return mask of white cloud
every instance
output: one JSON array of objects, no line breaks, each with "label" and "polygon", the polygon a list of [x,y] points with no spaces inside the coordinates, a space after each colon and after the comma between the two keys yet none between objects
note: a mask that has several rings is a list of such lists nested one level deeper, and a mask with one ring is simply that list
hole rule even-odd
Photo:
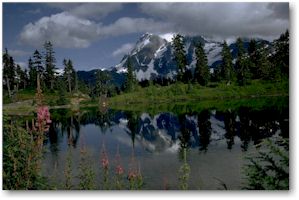
[{"label": "white cloud", "polygon": [[23,29],[20,35],[20,39],[22,43],[28,44],[32,46],[40,46],[47,40],[52,41],[55,46],[67,48],[84,48],[89,46],[92,40],[96,38],[98,34],[98,25],[95,23],[89,20],[76,17],[66,12],[63,12],[58,14],[52,15],[49,17],[44,17],[40,19],[36,22],[27,24]]},{"label": "white cloud", "polygon": [[163,22],[161,21],[156,21],[150,18],[135,18],[123,17],[114,22],[114,23],[101,28],[100,33],[100,35],[105,36],[117,36],[132,33],[144,32],[148,32],[161,33],[167,31],[171,26],[172,28],[172,24]]},{"label": "white cloud", "polygon": [[142,11],[151,16],[172,24],[174,25],[172,30],[169,31],[179,32],[187,34],[198,34],[206,36],[221,37],[223,38],[235,36],[255,36],[262,37],[277,36],[283,32],[288,28],[289,24],[288,16],[289,12],[287,3],[275,3],[271,4],[267,3],[147,3],[145,4],[139,4]]},{"label": "white cloud", "polygon": [[[153,32],[151,33],[161,34],[173,32],[179,32],[185,34],[193,34],[222,39],[231,38],[239,36],[244,37],[253,37],[272,38],[276,37],[287,29],[289,25],[289,21],[288,16],[289,12],[287,3],[182,3],[140,3],[138,8],[153,18],[138,18],[122,17],[109,24],[96,23],[96,20],[120,9],[124,6],[118,3],[96,3],[74,4],[49,4],[65,11],[63,12],[42,18],[33,23],[30,23],[23,27],[20,39],[23,43],[33,46],[40,46],[47,40],[52,41],[55,46],[66,48],[86,48],[93,42],[102,38],[112,37],[134,33]],[[164,35],[169,39],[170,35]]]},{"label": "white cloud", "polygon": [[128,53],[133,49],[134,45],[133,43],[128,43],[124,44],[119,48],[115,50],[112,54],[114,57],[121,55],[127,54]]},{"label": "white cloud", "polygon": [[20,35],[21,42],[32,46],[41,46],[46,41],[51,41],[54,45],[54,46],[66,48],[87,48],[94,41],[105,37],[109,37],[141,32],[156,32],[168,30],[169,24],[152,20],[154,19],[136,18],[130,18],[126,17],[118,19],[113,23],[104,26],[91,20],[80,18],[67,12],[63,12],[58,14],[52,15],[49,17],[44,17],[33,23],[27,24],[23,29]]}]

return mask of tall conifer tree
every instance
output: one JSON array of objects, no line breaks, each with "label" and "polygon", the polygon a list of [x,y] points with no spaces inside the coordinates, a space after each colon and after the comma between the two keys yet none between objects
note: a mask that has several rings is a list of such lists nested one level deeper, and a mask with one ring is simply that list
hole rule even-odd
[{"label": "tall conifer tree", "polygon": [[249,61],[247,57],[246,58],[245,50],[243,44],[243,42],[241,38],[238,38],[236,44],[237,42],[238,55],[237,53],[236,67],[237,77],[237,81],[239,85],[245,85],[248,81],[250,77],[249,70]]},{"label": "tall conifer tree", "polygon": [[224,41],[223,45],[222,54],[221,52],[222,58],[221,71],[222,77],[226,82],[227,84],[231,84],[233,81],[235,77],[235,73],[233,68],[232,57],[230,50],[226,42],[227,41]]},{"label": "tall conifer tree", "polygon": [[183,80],[184,73],[186,72],[186,67],[187,63],[186,54],[184,47],[183,36],[179,34],[178,34],[174,36],[173,41],[173,45],[175,60],[177,64],[178,68],[178,74],[177,78],[179,81],[188,82],[185,80]]},{"label": "tall conifer tree", "polygon": [[205,53],[203,48],[202,43],[200,43],[196,45],[195,53],[196,57],[196,65],[195,69],[194,78],[199,84],[203,85],[207,85],[208,82],[210,77],[209,69],[208,64],[207,57]]},{"label": "tall conifer tree", "polygon": [[45,51],[44,54],[45,72],[45,81],[48,87],[49,85],[51,90],[52,90],[54,86],[55,78],[55,73],[56,65],[55,67],[56,60],[54,55],[55,53],[53,49],[53,46],[51,42],[50,41],[46,42],[45,41],[44,47]]}]

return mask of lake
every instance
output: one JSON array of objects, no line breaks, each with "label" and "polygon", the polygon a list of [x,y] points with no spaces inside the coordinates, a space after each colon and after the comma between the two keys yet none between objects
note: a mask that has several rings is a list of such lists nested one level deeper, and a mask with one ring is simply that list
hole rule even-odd
[{"label": "lake", "polygon": [[[88,167],[94,171],[97,189],[103,189],[103,172],[101,160],[105,154],[109,161],[109,184],[113,185],[116,165],[121,165],[124,170],[122,181],[126,184],[130,170],[135,169],[142,173],[143,183],[142,189],[158,190],[163,189],[180,189],[183,184],[187,184],[189,189],[200,189],[205,190],[226,189],[235,190],[244,188],[244,166],[248,161],[245,157],[257,151],[256,145],[260,143],[262,139],[279,135],[285,138],[289,137],[289,114],[288,100],[284,100],[282,105],[278,106],[268,103],[262,106],[240,105],[222,108],[209,108],[205,109],[189,108],[164,109],[131,111],[127,109],[116,109],[92,107],[75,110],[65,109],[50,109],[52,122],[45,143],[45,149],[43,165],[43,172],[59,189],[63,189],[67,161],[71,163],[72,183],[76,189],[79,183],[78,175],[80,166],[80,161],[84,155],[88,161]],[[82,156],[82,149],[87,153]],[[185,166],[190,167],[187,172]]]}]

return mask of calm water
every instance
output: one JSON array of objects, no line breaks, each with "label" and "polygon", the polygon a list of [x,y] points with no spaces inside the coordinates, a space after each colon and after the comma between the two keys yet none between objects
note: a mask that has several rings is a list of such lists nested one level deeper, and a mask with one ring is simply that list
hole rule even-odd
[{"label": "calm water", "polygon": [[[102,180],[100,157],[101,159],[101,151],[105,148],[109,158],[111,170],[114,170],[116,153],[119,152],[126,174],[132,163],[132,156],[135,160],[134,164],[140,169],[144,179],[144,189],[179,189],[179,170],[185,159],[191,170],[188,182],[189,189],[223,189],[222,182],[229,189],[241,189],[244,182],[243,167],[246,162],[245,156],[256,150],[255,144],[259,143],[264,138],[271,137],[278,134],[288,138],[288,106],[282,109],[272,106],[267,108],[257,109],[242,107],[232,109],[216,110],[216,109],[196,111],[180,112],[168,111],[152,113],[145,112],[135,112],[116,110],[109,110],[101,111],[97,108],[82,109],[75,112],[64,109],[51,110],[52,124],[45,144],[46,148],[43,172],[57,183],[63,183],[67,155],[71,155],[73,172],[77,175],[80,157],[80,149],[86,148],[90,159],[90,165],[96,173],[97,184],[99,188]],[[74,178],[74,186],[79,182]],[[186,156],[182,153],[186,150]]]}]

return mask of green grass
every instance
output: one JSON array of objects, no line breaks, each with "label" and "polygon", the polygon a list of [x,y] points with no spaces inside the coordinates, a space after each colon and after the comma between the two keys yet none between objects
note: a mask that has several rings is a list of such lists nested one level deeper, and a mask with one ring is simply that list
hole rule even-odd
[{"label": "green grass", "polygon": [[[273,97],[287,97],[282,101],[288,105],[289,85],[287,80],[272,82],[267,82],[259,80],[253,80],[250,84],[245,86],[229,85],[222,83],[213,83],[206,87],[201,86],[197,84],[190,84],[176,83],[165,87],[154,85],[143,88],[139,87],[133,92],[120,94],[109,99],[109,108],[116,109],[136,111],[160,111],[179,110],[183,111],[215,108],[220,109],[230,107],[236,107],[244,105],[254,105],[254,107],[259,107],[274,102]],[[28,90],[20,90],[15,96],[13,100],[18,103],[3,106],[3,111],[7,113],[29,113],[35,110],[34,104],[35,90]],[[44,92],[44,100],[50,107],[55,106],[59,95],[57,91],[52,93]],[[93,100],[85,96],[84,101],[80,102],[80,107],[97,106],[99,105],[98,100]],[[67,94],[65,95],[69,103],[71,98],[78,96]],[[23,102],[27,100],[33,100],[31,101]]]},{"label": "green grass", "polygon": [[146,112],[152,115],[163,112],[170,112],[178,114],[193,113],[199,113],[203,110],[209,109],[215,109],[219,111],[225,111],[228,109],[235,110],[241,107],[251,108],[251,110],[259,110],[267,108],[271,108],[274,107],[280,110],[285,110],[288,106],[289,99],[285,96],[277,96],[275,97],[269,97],[247,98],[238,99],[216,100],[197,100],[168,103],[148,103],[144,104],[140,103],[136,104],[118,104],[110,105],[110,109],[111,108],[115,110],[132,111],[138,113]]},{"label": "green grass", "polygon": [[[16,115],[14,114],[21,115],[32,115],[32,111],[33,112],[36,110],[35,97],[36,90],[27,88],[29,89],[24,89],[20,90],[11,98],[10,99],[6,93],[3,94],[3,112],[9,115],[11,114]],[[71,93],[73,94],[67,93],[65,95],[66,101],[66,105],[58,105],[59,93],[59,91],[54,91],[52,92],[46,91],[44,92],[43,93],[43,99],[45,103],[46,104],[51,107],[72,107],[71,100],[72,99],[76,99],[81,98],[88,99],[85,94],[77,93]]]},{"label": "green grass", "polygon": [[189,84],[178,83],[163,87],[159,86],[152,86],[144,88],[139,88],[135,91],[130,93],[126,93],[111,98],[109,102],[111,106],[115,106],[131,104],[173,103],[177,102],[196,101],[204,101],[208,100],[212,101],[237,99],[258,97],[275,96],[288,96],[288,81],[274,82],[265,82],[258,80],[254,80],[256,81],[252,81],[250,85],[243,86],[219,84],[215,87],[204,87],[197,84]]}]

